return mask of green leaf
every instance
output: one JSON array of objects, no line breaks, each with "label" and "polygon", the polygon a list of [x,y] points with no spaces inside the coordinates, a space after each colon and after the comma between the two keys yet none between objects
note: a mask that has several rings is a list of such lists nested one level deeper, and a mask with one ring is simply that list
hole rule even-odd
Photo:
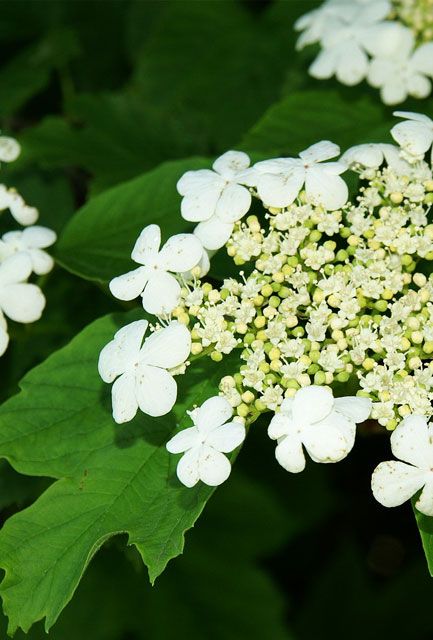
[{"label": "green leaf", "polygon": [[329,139],[344,148],[364,142],[387,141],[386,137],[392,125],[392,120],[385,107],[367,96],[353,99],[341,92],[318,89],[293,93],[271,107],[261,120],[245,135],[240,146],[246,151],[259,151],[274,155],[284,155],[297,154],[310,145],[322,140]]},{"label": "green leaf", "polygon": [[133,266],[130,256],[134,244],[140,232],[147,224],[154,223],[161,225],[165,237],[183,231],[187,225],[180,215],[180,203],[181,199],[176,190],[176,182],[183,173],[191,169],[198,169],[209,165],[208,161],[198,158],[165,163],[157,168],[129,182],[113,188],[90,200],[72,219],[66,228],[57,246],[56,255],[61,264],[69,270],[85,278],[105,282],[117,275],[130,270]]},{"label": "green leaf", "polygon": [[20,627],[26,632],[35,621],[46,618],[46,629],[50,628],[72,596],[85,569],[95,553],[108,538],[119,533],[127,533],[129,544],[135,545],[148,568],[151,582],[163,571],[169,560],[182,552],[185,531],[193,525],[214,490],[202,484],[190,490],[182,486],[175,477],[176,459],[166,451],[165,444],[175,429],[185,418],[186,409],[217,393],[219,379],[234,367],[233,356],[216,365],[209,360],[194,363],[187,375],[178,377],[178,401],[171,414],[159,419],[153,419],[142,414],[127,425],[117,426],[111,418],[110,388],[99,379],[96,365],[100,350],[112,337],[119,325],[136,319],[143,312],[134,311],[119,318],[108,316],[90,325],[67,346],[50,357],[23,379],[21,393],[0,408],[0,454],[20,473],[58,479],[32,506],[9,519],[0,533],[0,565],[6,572],[0,588],[11,633]]}]

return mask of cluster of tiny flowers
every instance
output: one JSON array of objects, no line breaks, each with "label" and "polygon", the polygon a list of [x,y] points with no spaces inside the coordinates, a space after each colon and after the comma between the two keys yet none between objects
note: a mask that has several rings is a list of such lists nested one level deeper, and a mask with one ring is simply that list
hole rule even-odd
[{"label": "cluster of tiny flowers", "polygon": [[[120,423],[133,419],[139,409],[152,417],[169,414],[177,399],[176,377],[204,356],[218,363],[225,360],[233,371],[220,379],[219,394],[189,412],[193,426],[180,431],[166,444],[169,452],[182,455],[176,468],[180,481],[189,488],[200,481],[215,487],[231,473],[227,455],[241,445],[248,429],[262,414],[270,414],[268,436],[276,442],[275,457],[282,467],[295,474],[305,468],[305,451],[314,462],[335,463],[346,457],[354,445],[357,425],[371,418],[392,432],[393,453],[404,462],[382,463],[373,476],[373,493],[386,506],[401,503],[426,484],[427,462],[418,463],[418,484],[409,479],[406,463],[413,464],[411,456],[394,443],[409,436],[413,424],[428,433],[433,400],[433,280],[422,273],[433,258],[433,225],[427,221],[433,200],[432,148],[433,121],[421,114],[399,113],[403,120],[390,131],[398,144],[365,144],[351,148],[340,157],[338,145],[322,140],[293,158],[275,158],[252,165],[246,153],[230,151],[218,158],[211,169],[187,172],[178,182],[183,219],[198,223],[192,233],[173,236],[161,247],[161,230],[154,224],[143,229],[131,255],[139,267],[110,281],[111,292],[122,301],[141,297],[144,310],[157,316],[152,326],[142,319],[122,328],[100,354],[99,371],[105,382],[112,382],[113,418]],[[228,277],[219,283],[207,277],[214,252],[223,248],[238,270],[238,277]],[[343,173],[357,173],[359,187],[351,197]],[[433,500],[427,492],[417,508],[433,514]],[[409,494],[404,480],[392,481],[402,467],[414,490]]]},{"label": "cluster of tiny flowers", "polygon": [[[0,239],[0,356],[4,354],[9,344],[9,336],[7,319],[25,324],[34,322],[40,318],[46,302],[41,289],[35,284],[27,282],[32,274],[41,275],[47,274],[53,267],[53,259],[43,250],[55,243],[56,235],[52,230],[34,225],[39,215],[38,210],[28,205],[16,190],[0,183],[0,213],[8,209],[16,222],[25,227],[25,229],[6,232]],[[0,136],[0,162],[12,162],[17,159],[20,153],[20,147],[16,139],[4,136]]]},{"label": "cluster of tiny flowers", "polygon": [[372,86],[379,89],[383,103],[392,105],[403,102],[407,97],[424,98],[431,94],[433,73],[433,0],[326,0],[320,7],[302,16],[295,24],[295,29],[302,32],[296,45],[301,49],[308,45],[319,44],[320,52],[309,68],[309,74],[318,79],[328,79],[334,76],[343,84],[353,86],[365,80]]}]

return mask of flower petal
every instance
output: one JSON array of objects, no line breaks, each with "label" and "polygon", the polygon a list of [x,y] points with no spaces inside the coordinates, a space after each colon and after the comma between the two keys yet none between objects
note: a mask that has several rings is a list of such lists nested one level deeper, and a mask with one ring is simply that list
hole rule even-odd
[{"label": "flower petal", "polygon": [[221,178],[217,177],[212,183],[201,188],[188,193],[183,199],[181,205],[181,214],[184,219],[188,221],[196,222],[208,220],[215,213],[216,207],[222,191],[226,183]]},{"label": "flower petal", "polygon": [[348,86],[353,86],[361,82],[366,77],[369,67],[369,59],[364,50],[352,43],[350,47],[350,53],[340,55],[336,68],[336,78],[342,83]]},{"label": "flower petal", "polygon": [[137,320],[119,329],[114,336],[113,340],[108,343],[102,350],[99,357],[98,368],[99,373],[104,382],[110,383],[119,375],[125,372],[132,364],[138,360],[141,345],[149,323],[145,320]]},{"label": "flower petal", "polygon": [[180,273],[190,270],[198,263],[202,256],[203,248],[200,241],[192,234],[178,234],[170,237],[161,250],[158,257],[158,266],[165,270]]},{"label": "flower petal", "polygon": [[257,188],[258,194],[265,205],[273,207],[281,208],[292,204],[298,195],[303,185],[305,178],[305,169],[299,165],[292,168],[289,172],[284,175],[265,174],[259,177],[257,184]]},{"label": "flower petal", "polygon": [[114,297],[120,300],[130,301],[138,297],[143,291],[148,280],[148,276],[149,270],[145,267],[141,266],[136,269],[112,279],[109,284],[109,289]]},{"label": "flower petal", "polygon": [[21,148],[18,142],[13,138],[5,136],[0,136],[0,161],[7,162],[12,162],[16,160],[20,154]]},{"label": "flower petal", "polygon": [[57,237],[56,233],[52,230],[48,228],[36,225],[23,229],[22,236],[22,240],[28,247],[32,248],[43,249],[48,247],[52,245],[56,241]]},{"label": "flower petal", "polygon": [[367,76],[367,80],[372,87],[379,88],[385,85],[395,74],[395,65],[393,61],[385,58],[376,58],[371,61]]},{"label": "flower petal", "polygon": [[189,428],[184,429],[173,436],[166,444],[166,448],[169,452],[173,454],[182,453],[192,448],[201,443],[201,437],[199,433],[197,428],[194,426]]},{"label": "flower petal", "polygon": [[354,396],[347,396],[334,399],[334,409],[356,423],[364,422],[370,415],[372,407],[371,399]]},{"label": "flower petal", "polygon": [[54,265],[54,260],[49,254],[44,251],[40,249],[34,249],[29,252],[32,262],[32,268],[35,274],[40,275],[44,275],[48,273],[53,269]]},{"label": "flower petal", "polygon": [[337,57],[334,49],[332,48],[330,49],[323,49],[312,63],[309,68],[309,74],[313,77],[317,79],[328,79],[332,77],[335,71],[337,62]]},{"label": "flower petal", "polygon": [[406,417],[391,434],[391,449],[395,457],[422,469],[427,470],[433,468],[433,445],[430,440],[430,431],[425,417],[418,415],[412,415]]},{"label": "flower petal", "polygon": [[6,258],[0,265],[0,288],[7,285],[24,281],[31,275],[32,269],[32,265],[30,257],[25,252],[20,252]]},{"label": "flower petal", "polygon": [[241,445],[245,438],[246,434],[245,427],[238,422],[231,422],[215,428],[209,434],[206,439],[206,445],[210,446],[216,450],[223,453],[227,453],[231,452],[239,446]]},{"label": "flower petal", "polygon": [[374,471],[371,480],[371,486],[374,497],[381,504],[386,507],[394,507],[402,504],[413,496],[426,482],[426,472],[404,463],[397,461],[387,461],[379,464]]},{"label": "flower petal", "polygon": [[228,401],[221,396],[213,396],[205,401],[196,411],[194,414],[194,421],[201,433],[205,434],[222,425],[223,425],[229,421],[233,414],[233,409]]},{"label": "flower petal", "polygon": [[292,409],[293,422],[297,425],[312,424],[322,420],[327,417],[333,408],[334,400],[333,395],[329,388],[315,385],[300,388],[296,393],[293,400]]},{"label": "flower petal", "polygon": [[191,343],[191,335],[186,326],[178,322],[172,322],[170,325],[151,334],[145,341],[140,352],[140,362],[161,368],[168,369],[176,367],[185,361],[190,353]]},{"label": "flower petal", "polygon": [[284,413],[281,411],[274,415],[268,427],[268,436],[273,440],[278,439],[292,432],[296,425],[292,422],[294,421]]},{"label": "flower petal", "polygon": [[407,86],[408,92],[411,96],[419,99],[426,98],[430,94],[432,86],[431,81],[425,76],[421,74],[414,73],[408,80]]},{"label": "flower petal", "polygon": [[359,164],[368,168],[378,168],[382,163],[384,159],[384,155],[379,144],[370,143],[366,144],[363,144],[351,147],[345,152],[341,158],[341,162],[345,162],[349,166],[355,164]]},{"label": "flower petal", "polygon": [[199,460],[202,446],[197,446],[186,452],[179,461],[176,470],[177,476],[181,483],[190,488],[196,485],[200,479],[199,474]]},{"label": "flower petal", "polygon": [[332,211],[340,208],[347,202],[348,196],[348,187],[344,180],[337,175],[335,176],[327,174],[321,167],[312,167],[306,170],[306,177],[305,188],[308,199],[315,205],[323,205],[327,210]]},{"label": "flower petal", "polygon": [[175,404],[177,395],[177,385],[172,375],[163,369],[145,364],[140,364],[136,369],[136,395],[139,407],[142,412],[153,417],[157,417],[168,414]]},{"label": "flower petal", "polygon": [[430,125],[426,122],[408,120],[395,125],[391,130],[391,134],[398,144],[414,157],[422,156],[431,147],[433,140],[433,123]]},{"label": "flower petal", "polygon": [[224,188],[218,201],[215,212],[218,217],[225,223],[232,223],[239,220],[249,211],[251,204],[251,194],[247,188],[237,184],[231,183]]},{"label": "flower petal", "polygon": [[325,140],[312,145],[305,150],[299,153],[299,157],[306,163],[310,164],[312,163],[316,163],[331,159],[339,155],[340,151],[340,147],[332,142]]},{"label": "flower petal", "polygon": [[432,518],[433,514],[433,473],[431,472],[418,500],[416,501],[415,506],[417,510],[426,515]]},{"label": "flower petal", "polygon": [[177,305],[179,301],[181,289],[180,285],[173,275],[164,271],[158,270],[151,274],[142,294],[142,302],[144,310],[148,313],[161,316],[162,315],[171,313]]},{"label": "flower petal", "polygon": [[185,196],[190,193],[211,187],[217,184],[221,186],[225,183],[215,172],[209,169],[203,169],[199,170],[187,171],[178,181],[176,187],[180,195]]},{"label": "flower petal", "polygon": [[128,422],[134,418],[138,409],[138,404],[135,393],[135,378],[134,374],[130,372],[126,372],[118,377],[115,381],[112,387],[112,406],[113,418],[117,424]]},{"label": "flower petal", "polygon": [[229,460],[224,454],[217,451],[205,445],[201,449],[199,460],[199,474],[200,480],[209,486],[219,486],[229,477],[231,470],[231,466]]},{"label": "flower petal", "polygon": [[214,251],[219,249],[224,246],[230,237],[233,230],[233,223],[226,223],[216,216],[212,216],[209,220],[199,223],[193,232],[199,239],[205,249]]},{"label": "flower petal", "polygon": [[414,53],[411,61],[416,70],[429,76],[433,76],[433,43],[429,42],[422,45],[417,48]]},{"label": "flower petal", "polygon": [[38,320],[41,316],[46,303],[45,298],[40,288],[33,284],[25,283],[9,284],[0,290],[0,307],[6,316],[17,322],[26,323],[30,323]]},{"label": "flower petal", "polygon": [[[336,418],[338,414],[329,416],[329,418],[316,424],[305,426],[302,432],[302,441],[311,458],[316,462],[325,463],[331,463],[340,461],[347,456],[353,446],[353,442],[348,441],[343,431],[333,424],[332,420],[337,423]],[[340,415],[340,419],[345,420],[345,422],[349,422]]]},{"label": "flower petal", "polygon": [[145,227],[141,232],[135,243],[131,256],[134,261],[140,264],[145,265],[156,260],[161,242],[161,232],[159,226],[155,224],[152,224]]},{"label": "flower petal", "polygon": [[275,456],[278,462],[283,468],[292,473],[298,473],[304,470],[305,466],[305,458],[301,441],[296,435],[289,435],[280,440],[275,450]]},{"label": "flower petal", "polygon": [[230,150],[219,157],[213,164],[213,169],[227,179],[230,180],[234,178],[236,174],[248,168],[250,164],[250,159],[248,155],[243,152]]},{"label": "flower petal", "polygon": [[0,309],[0,356],[4,354],[8,346],[9,340],[9,335],[7,329],[7,323],[5,318],[3,314]]}]

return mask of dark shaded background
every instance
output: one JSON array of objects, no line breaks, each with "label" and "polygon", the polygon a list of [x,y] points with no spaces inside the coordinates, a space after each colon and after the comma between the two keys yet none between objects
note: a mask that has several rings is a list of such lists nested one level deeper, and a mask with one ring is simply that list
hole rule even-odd
[{"label": "dark shaded background", "polygon": [[[5,183],[17,186],[29,201],[41,209],[41,223],[61,231],[74,212],[89,196],[137,175],[166,160],[194,155],[214,156],[236,146],[271,105],[292,92],[319,86],[306,76],[308,54],[294,52],[293,20],[316,3],[305,1],[149,1],[3,0],[0,4],[0,121],[4,133],[17,135],[23,146],[22,158],[13,166],[2,168]],[[348,461],[328,467],[311,464],[301,476],[290,476],[274,463],[272,443],[265,444],[258,425],[238,460],[231,480],[216,493],[195,529],[188,534],[185,556],[174,560],[152,590],[139,559],[119,538],[107,544],[92,563],[73,600],[49,635],[54,640],[219,639],[287,639],[302,640],[415,637],[419,640],[433,638],[433,621],[430,608],[433,586],[427,572],[415,523],[409,506],[387,511],[373,501],[368,482],[375,464],[390,454],[385,436],[360,437]],[[43,283],[49,303],[43,322],[30,327],[14,327],[15,341],[0,364],[2,400],[14,392],[23,373],[65,343],[87,323],[112,309],[112,303],[99,289],[58,268]],[[0,503],[3,520],[35,499],[47,482],[18,476],[2,461],[0,468]],[[378,103],[378,96],[364,87],[348,90],[329,83],[349,104],[354,96],[365,95]],[[27,636],[35,640],[46,636],[38,626]],[[1,231],[13,227],[6,217],[0,221]],[[5,637],[5,621],[1,621],[1,637]],[[286,146],[290,152],[290,122]]]}]

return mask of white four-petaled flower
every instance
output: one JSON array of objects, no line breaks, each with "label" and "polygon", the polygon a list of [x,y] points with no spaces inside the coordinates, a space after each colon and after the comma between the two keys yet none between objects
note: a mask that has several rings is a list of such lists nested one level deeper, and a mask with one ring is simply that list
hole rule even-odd
[{"label": "white four-petaled flower", "polygon": [[179,234],[171,237],[160,250],[161,233],[158,225],[152,224],[144,228],[136,242],[131,255],[132,259],[142,266],[134,270],[113,279],[110,283],[110,290],[115,297],[121,300],[132,300],[141,295],[144,309],[149,313],[161,316],[170,313],[177,306],[180,296],[181,286],[172,273],[181,273],[189,271],[201,261],[203,256],[203,248],[199,240],[193,234]]},{"label": "white four-petaled flower", "polygon": [[[433,141],[433,120],[426,115],[412,112],[397,111],[393,114],[406,120],[397,124],[391,129],[391,133],[394,139],[401,147],[406,160],[413,163],[423,159],[426,152],[432,147]],[[433,160],[433,148],[432,150],[432,162]]]},{"label": "white four-petaled flower", "polygon": [[327,141],[323,141],[311,146],[299,154],[299,158],[278,158],[257,163],[249,172],[245,172],[245,179],[248,184],[256,188],[259,196],[267,206],[280,208],[285,207],[293,203],[304,185],[307,199],[312,204],[321,205],[328,210],[337,210],[347,202],[348,194],[348,188],[345,182],[339,175],[348,169],[345,163],[337,162],[324,162],[335,157],[341,152],[337,144]]},{"label": "white four-petaled flower", "polygon": [[413,415],[406,417],[397,427],[391,436],[391,447],[393,455],[404,462],[395,460],[383,462],[378,465],[372,475],[372,489],[374,497],[384,506],[389,507],[399,506],[416,494],[419,490],[423,489],[415,505],[420,512],[428,516],[433,516],[433,425],[427,423],[425,416]]},{"label": "white four-petaled flower", "polygon": [[28,255],[32,263],[32,271],[38,275],[43,275],[48,273],[54,267],[54,260],[44,249],[52,245],[56,240],[56,233],[50,229],[39,226],[26,227],[23,231],[12,231],[5,233],[0,241],[0,261],[15,253],[24,253]]},{"label": "white four-petaled flower", "polygon": [[306,467],[303,446],[314,461],[325,463],[337,462],[346,457],[353,447],[356,433],[356,424],[365,421],[370,415],[372,404],[369,399],[351,396],[334,399],[332,392],[329,388],[314,385],[299,389],[293,398],[284,399],[279,412],[272,419],[268,429],[269,438],[279,441],[275,453],[277,461],[288,471],[294,473],[300,472]]},{"label": "white four-petaled flower", "polygon": [[153,417],[165,415],[172,409],[177,397],[177,385],[170,371],[184,363],[190,353],[191,343],[190,333],[185,326],[177,322],[172,322],[166,327],[155,332],[143,341],[148,325],[147,320],[138,320],[120,329],[115,335],[113,340],[103,348],[100,354],[98,368],[101,378],[108,383],[114,382],[112,389],[113,418],[118,423],[128,422],[133,419],[138,409]]},{"label": "white four-petaled flower", "polygon": [[195,425],[176,434],[166,445],[168,451],[173,454],[184,453],[177,466],[177,475],[180,481],[187,487],[192,487],[197,484],[199,480],[210,486],[216,486],[221,484],[230,476],[231,466],[229,460],[224,454],[231,452],[243,442],[245,437],[245,427],[238,422],[229,422],[234,410],[225,398],[216,396],[207,400],[199,407],[189,413]]},{"label": "white four-petaled flower", "polygon": [[194,232],[199,237],[205,248],[211,250],[216,250],[224,246],[232,232],[234,223],[241,219],[248,211],[251,205],[251,195],[248,189],[242,183],[243,172],[249,167],[250,160],[246,153],[234,151],[228,151],[217,159],[213,165],[213,170],[205,170],[189,171],[182,176],[177,184],[178,191],[183,197],[181,205],[181,213],[184,219],[193,222],[199,222]]}]

